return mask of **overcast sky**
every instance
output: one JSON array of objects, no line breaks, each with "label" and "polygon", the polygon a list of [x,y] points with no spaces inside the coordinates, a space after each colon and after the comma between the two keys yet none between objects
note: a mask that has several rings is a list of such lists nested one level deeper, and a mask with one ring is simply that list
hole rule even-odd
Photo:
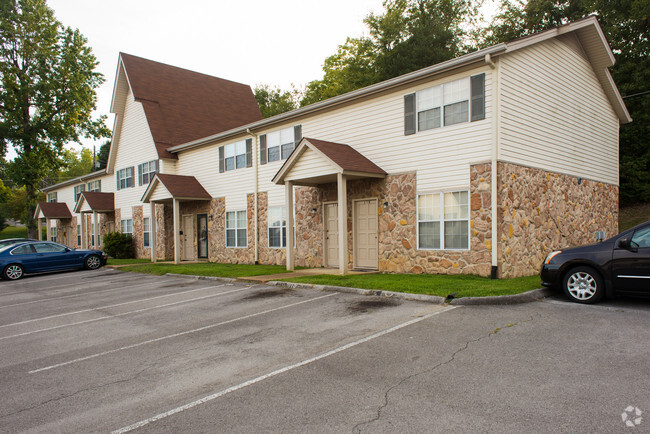
[{"label": "overcast sky", "polygon": [[113,127],[113,117],[109,111],[119,51],[253,86],[264,83],[289,89],[292,83],[300,87],[312,80],[322,77],[322,63],[327,56],[335,53],[338,45],[343,44],[348,36],[357,37],[367,33],[362,19],[371,12],[380,13],[383,9],[380,0],[131,0],[47,0],[55,15],[64,25],[79,29],[86,38],[99,62],[98,70],[105,75],[106,83],[99,89],[97,113],[109,115],[108,127]]}]

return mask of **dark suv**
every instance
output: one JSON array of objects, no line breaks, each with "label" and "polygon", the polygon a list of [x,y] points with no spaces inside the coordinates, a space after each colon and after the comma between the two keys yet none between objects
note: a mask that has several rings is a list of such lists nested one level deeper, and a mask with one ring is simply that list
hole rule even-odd
[{"label": "dark suv", "polygon": [[605,296],[624,295],[650,296],[650,220],[600,243],[551,252],[543,262],[541,271],[542,285],[547,286],[560,285],[566,295],[573,301],[581,303],[596,303]]}]

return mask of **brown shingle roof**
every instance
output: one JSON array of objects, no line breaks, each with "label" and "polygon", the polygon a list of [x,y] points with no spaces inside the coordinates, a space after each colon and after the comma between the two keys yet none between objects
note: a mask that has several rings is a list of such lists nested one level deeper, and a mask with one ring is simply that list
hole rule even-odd
[{"label": "brown shingle roof", "polygon": [[149,126],[160,158],[177,158],[174,154],[169,153],[166,148],[215,134],[262,119],[261,113],[250,86],[195,72],[123,53],[120,54],[135,99],[142,103]]},{"label": "brown shingle roof", "polygon": [[173,175],[167,174],[157,174],[155,175],[174,198],[212,199],[211,195],[208,193],[194,176]]},{"label": "brown shingle roof", "polygon": [[114,211],[114,193],[90,192],[84,192],[80,194],[82,194],[86,201],[89,207],[94,211]]},{"label": "brown shingle roof", "polygon": [[66,203],[46,202],[39,202],[38,205],[42,213],[45,218],[60,219],[65,219],[72,218],[72,215]]},{"label": "brown shingle roof", "polygon": [[345,171],[350,171],[381,174],[386,175],[387,173],[370,160],[348,145],[309,138],[303,138],[306,140],[338,165]]}]

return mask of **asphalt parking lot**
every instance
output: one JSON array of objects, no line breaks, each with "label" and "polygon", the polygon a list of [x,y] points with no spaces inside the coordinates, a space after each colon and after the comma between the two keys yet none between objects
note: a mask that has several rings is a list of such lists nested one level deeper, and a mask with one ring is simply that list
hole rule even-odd
[{"label": "asphalt parking lot", "polygon": [[560,297],[522,305],[452,307],[376,297],[166,276],[146,276],[103,269],[28,277],[18,282],[0,282],[0,432],[9,432],[289,432],[390,432],[499,431],[609,432],[627,429],[622,416],[630,405],[646,413],[637,430],[650,427],[650,345],[650,303],[646,301],[612,301],[593,307],[567,303]]}]

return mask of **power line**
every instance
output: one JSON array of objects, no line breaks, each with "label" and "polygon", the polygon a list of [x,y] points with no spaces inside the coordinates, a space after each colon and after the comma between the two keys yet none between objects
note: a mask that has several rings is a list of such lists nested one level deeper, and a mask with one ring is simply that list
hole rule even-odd
[{"label": "power line", "polygon": [[621,98],[625,99],[643,95],[650,94],[650,91],[644,91],[646,92],[642,92],[630,95],[624,96]]}]

